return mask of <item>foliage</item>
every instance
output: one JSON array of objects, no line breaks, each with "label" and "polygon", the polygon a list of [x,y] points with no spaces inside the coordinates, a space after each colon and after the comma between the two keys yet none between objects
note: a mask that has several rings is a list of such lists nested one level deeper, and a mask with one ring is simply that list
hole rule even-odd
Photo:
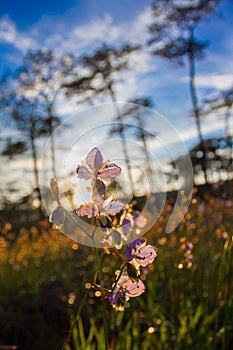
[{"label": "foliage", "polygon": [[192,113],[195,119],[200,144],[200,148],[203,154],[204,162],[200,163],[204,174],[205,183],[208,183],[207,172],[207,159],[204,146],[204,140],[201,128],[200,113],[200,109],[197,95],[195,79],[196,75],[196,71],[195,64],[197,59],[203,58],[205,49],[208,43],[197,39],[195,32],[198,25],[204,19],[217,11],[220,0],[209,0],[187,1],[183,2],[172,0],[173,1],[163,0],[157,0],[152,3],[153,23],[148,27],[152,37],[148,43],[154,47],[152,54],[165,58],[171,61],[175,61],[180,65],[184,65],[184,58],[187,59],[189,79],[189,86],[192,105]]},{"label": "foliage", "polygon": [[[233,203],[231,199],[222,200],[207,194],[201,200],[195,193],[189,210],[179,227],[170,235],[163,233],[172,208],[171,204],[167,204],[159,220],[146,236],[150,242],[156,244],[158,251],[157,264],[146,267],[141,276],[148,291],[131,302],[131,306],[119,314],[108,306],[111,339],[109,347],[111,349],[188,349],[230,349],[233,331],[232,326],[233,309],[232,300],[232,236],[231,219]],[[91,248],[81,246],[65,237],[56,230],[44,219],[29,228],[15,228],[8,221],[2,224],[0,241],[1,251],[1,279],[0,283],[1,295],[1,341],[5,343],[13,342],[25,349],[57,349],[61,346],[69,327],[69,319],[74,319],[78,307],[87,291],[87,298],[76,326],[73,330],[73,342],[70,349],[101,349],[103,345],[102,308],[99,295],[86,282],[92,280],[94,259]],[[111,255],[105,255],[103,262],[103,278],[106,283],[110,272],[116,268]]]}]

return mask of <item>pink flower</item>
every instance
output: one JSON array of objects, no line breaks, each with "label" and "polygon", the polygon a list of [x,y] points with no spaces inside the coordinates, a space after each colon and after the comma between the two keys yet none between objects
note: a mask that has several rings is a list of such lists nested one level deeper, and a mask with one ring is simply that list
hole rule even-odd
[{"label": "pink flower", "polygon": [[138,252],[134,255],[134,261],[139,265],[144,267],[153,262],[157,255],[157,254],[154,248],[150,245],[146,245],[139,248]]},{"label": "pink flower", "polygon": [[88,203],[82,205],[76,210],[77,215],[82,216],[87,216],[88,218],[97,217],[102,214],[109,215],[114,215],[118,213],[124,209],[125,207],[124,203],[119,200],[114,201],[112,200],[112,196],[109,197],[109,198],[105,200],[100,197],[99,197],[97,202],[96,204]]},{"label": "pink flower", "polygon": [[77,215],[80,216],[87,216],[89,218],[95,217],[99,215],[99,211],[97,205],[95,205],[95,206],[90,203],[86,203],[86,204],[79,205],[81,206],[76,210]]},{"label": "pink flower", "polygon": [[133,259],[133,255],[137,250],[138,249],[142,246],[146,244],[146,242],[144,238],[139,238],[137,239],[136,239],[130,242],[131,243],[127,246],[126,251],[126,257],[128,261],[132,260]]},{"label": "pink flower", "polygon": [[78,165],[77,170],[78,178],[87,180],[96,177],[99,179],[104,180],[108,180],[120,174],[121,170],[122,169],[115,164],[116,163],[109,163],[109,161],[107,161],[103,163],[103,158],[101,153],[99,149],[95,147],[87,154],[85,161],[82,162],[82,165]]},{"label": "pink flower", "polygon": [[140,238],[132,241],[129,245],[126,250],[126,259],[137,266],[142,266],[144,267],[153,262],[157,255],[155,248],[150,245],[146,245],[146,241],[144,238]]},{"label": "pink flower", "polygon": [[120,278],[119,279],[110,295],[109,300],[110,302],[115,308],[120,309],[120,306],[124,305],[127,300],[129,300],[129,298],[133,298],[139,296],[145,291],[145,287],[144,283],[140,280],[134,281],[130,278],[127,272],[124,272]]}]

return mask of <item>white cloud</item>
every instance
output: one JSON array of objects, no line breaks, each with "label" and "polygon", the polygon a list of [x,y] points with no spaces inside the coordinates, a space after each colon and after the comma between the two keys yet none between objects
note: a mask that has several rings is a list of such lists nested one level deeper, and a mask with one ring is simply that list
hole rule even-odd
[{"label": "white cloud", "polygon": [[126,23],[123,27],[123,35],[126,36],[127,34],[127,40],[129,40],[134,43],[137,43],[146,44],[150,36],[148,29],[148,25],[151,24],[153,18],[150,7],[146,7],[144,11],[141,13],[139,15],[135,20],[130,23]]},{"label": "white cloud", "polygon": [[[18,30],[14,22],[4,16],[0,22],[0,39],[20,50],[23,54],[29,48],[45,47],[53,50],[59,55],[69,52],[79,55],[83,53],[87,53],[96,49],[104,42],[110,45],[119,45],[126,42],[134,44],[145,43],[148,38],[148,33],[147,26],[151,20],[151,12],[148,6],[147,8],[131,21],[116,23],[110,15],[106,14],[102,17],[95,17],[91,19],[83,24],[67,24],[67,27],[63,26],[67,20],[65,16],[62,23],[49,17],[44,17],[29,30],[26,35]],[[118,98],[125,100],[131,97],[133,93],[140,94],[136,91],[139,85],[141,94],[143,94],[143,80],[140,75],[148,73],[156,69],[153,58],[147,48],[133,52],[130,56],[129,69],[128,71],[118,75],[120,80],[117,86],[119,93]],[[72,111],[71,105],[68,111]],[[45,28],[49,28],[48,32]]]},{"label": "white cloud", "polygon": [[11,21],[8,17],[4,16],[0,21],[0,41],[7,43],[12,45],[21,51],[25,51],[30,48],[36,46],[36,43],[32,37],[19,32],[16,27],[13,21]]},{"label": "white cloud", "polygon": [[[212,73],[208,74],[198,75],[196,77],[196,83],[197,87],[204,88],[213,88],[221,90],[230,88],[233,84],[233,74],[223,74]],[[189,76],[188,78],[187,76],[182,78],[182,82],[186,82],[185,83],[189,81]]]},{"label": "white cloud", "polygon": [[[80,25],[75,25],[66,31],[61,31],[57,32],[55,24],[53,33],[45,38],[43,46],[53,49],[59,54],[62,54],[66,52],[73,52],[78,55],[83,53],[87,53],[96,49],[103,43],[111,45],[118,45],[127,42],[134,44],[145,43],[148,39],[148,32],[147,27],[151,20],[151,12],[148,6],[144,11],[131,21],[115,23],[112,17],[108,14],[106,14],[102,17],[96,17],[91,19],[90,21]],[[148,49],[144,49],[131,54],[131,60],[130,64],[135,73],[139,74],[148,72],[156,67],[153,63],[152,65],[153,60]]]},{"label": "white cloud", "polygon": [[[130,42],[134,44],[139,43],[144,43],[147,41],[149,34],[147,28],[148,25],[151,21],[151,12],[148,6],[144,11],[131,21],[127,21],[119,23],[115,23],[111,15],[107,13],[102,17],[95,17],[83,24],[79,25],[75,25],[65,31],[57,31],[56,28],[59,24],[54,22],[54,29],[52,35],[46,37],[44,44],[45,45],[53,48],[61,53],[69,51],[74,52],[81,52],[79,51],[94,49],[104,42],[113,45],[125,42]],[[47,20],[49,23],[49,18]],[[40,27],[39,22],[38,25]]]},{"label": "white cloud", "polygon": [[87,50],[90,51],[90,48],[94,49],[97,46],[104,42],[109,43],[115,43],[119,38],[119,27],[113,24],[113,21],[110,15],[106,15],[102,18],[96,18],[91,21],[81,25],[76,25],[66,31],[59,34],[54,29],[54,33],[46,38],[43,45],[53,48],[60,54],[67,52],[73,52],[80,53]]}]

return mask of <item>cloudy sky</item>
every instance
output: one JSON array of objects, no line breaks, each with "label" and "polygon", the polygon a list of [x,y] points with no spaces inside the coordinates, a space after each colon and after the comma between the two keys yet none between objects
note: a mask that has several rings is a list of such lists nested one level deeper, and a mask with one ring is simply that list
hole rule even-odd
[{"label": "cloudy sky", "polygon": [[[91,53],[105,42],[112,45],[119,45],[126,42],[134,44],[145,44],[149,38],[147,27],[152,21],[149,0],[70,0],[30,1],[26,0],[16,1],[0,1],[0,41],[1,59],[0,74],[15,69],[20,66],[23,56],[28,49],[50,48],[58,55],[71,52],[78,56],[84,53]],[[190,147],[196,143],[197,137],[195,125],[191,117],[191,105],[188,87],[187,67],[178,67],[166,61],[150,56],[151,48],[145,46],[141,51],[132,55],[130,61],[130,69],[119,76],[116,91],[118,101],[123,102],[130,98],[137,96],[149,96],[154,100],[156,110],[166,119],[174,125],[182,140]],[[233,12],[233,2],[229,0],[224,0],[220,6],[219,15],[202,22],[197,29],[196,35],[200,39],[210,41],[204,59],[197,62],[197,76],[196,80],[199,100],[216,94],[220,91],[231,87],[233,82],[233,39],[232,34]],[[203,131],[206,136],[210,135],[219,136],[224,134],[223,117],[214,115],[211,120],[207,118],[202,122]],[[64,119],[80,109],[77,105],[60,101],[58,108],[60,114]]]},{"label": "cloudy sky", "polygon": [[[149,37],[147,26],[151,21],[150,0],[130,0],[103,0],[99,1],[95,0],[56,0],[31,2],[27,0],[15,1],[0,1],[0,39],[1,61],[0,73],[14,69],[20,65],[23,54],[29,49],[47,48],[52,49],[58,54],[72,52],[78,55],[91,52],[104,42],[115,45],[125,42],[145,44]],[[187,127],[191,125],[188,116],[191,107],[187,82],[187,69],[174,66],[168,62],[161,59],[155,58],[150,55],[150,48],[145,48],[139,53],[133,55],[130,70],[124,74],[124,84],[118,84],[118,101],[126,101],[129,97],[145,95],[152,97],[158,111],[175,124],[178,129],[185,133],[183,138],[187,139]],[[232,58],[233,50],[232,25],[233,21],[233,3],[229,0],[224,0],[221,5],[219,15],[205,21],[197,27],[197,36],[201,39],[207,39],[210,44],[207,50],[205,59],[197,62],[197,85],[199,89],[199,98],[212,94],[221,89],[229,88],[233,81],[233,62]],[[63,105],[64,113],[72,112]],[[207,131],[205,124],[203,130]]]}]

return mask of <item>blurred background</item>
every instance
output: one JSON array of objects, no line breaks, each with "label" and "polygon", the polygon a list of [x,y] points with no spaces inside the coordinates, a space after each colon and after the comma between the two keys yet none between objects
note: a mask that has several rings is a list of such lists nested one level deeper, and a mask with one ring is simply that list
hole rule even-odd
[{"label": "blurred background", "polygon": [[[62,182],[65,195],[75,207],[75,169],[90,149],[101,144],[107,159],[131,159],[130,163],[121,161],[125,176],[110,185],[124,198],[135,198],[140,205],[142,196],[148,196],[148,189],[144,189],[143,170],[147,175],[150,185],[150,194],[155,200],[166,191],[167,201],[159,218],[147,235],[149,241],[157,246],[159,254],[151,275],[144,274],[148,291],[120,316],[113,312],[111,349],[199,349],[230,349],[233,339],[232,279],[233,145],[232,103],[233,99],[233,46],[232,39],[233,5],[231,0],[112,1],[54,0],[33,3],[23,0],[19,2],[0,2],[0,43],[1,55],[0,78],[0,151],[1,155],[0,192],[0,259],[1,263],[0,278],[0,350],[14,345],[18,349],[60,349],[85,289],[86,282],[92,282],[94,261],[91,250],[64,236],[49,222],[47,214],[41,208],[41,185],[46,192],[51,177],[57,177]],[[71,346],[72,349],[101,349],[101,323],[98,297],[91,289]],[[188,183],[194,185],[190,207],[181,224],[170,234],[164,232],[178,193]],[[178,169],[188,152],[190,156],[193,169],[193,178],[180,178]],[[104,261],[106,275],[116,267],[107,255]],[[119,334],[125,342],[119,343]]]}]

